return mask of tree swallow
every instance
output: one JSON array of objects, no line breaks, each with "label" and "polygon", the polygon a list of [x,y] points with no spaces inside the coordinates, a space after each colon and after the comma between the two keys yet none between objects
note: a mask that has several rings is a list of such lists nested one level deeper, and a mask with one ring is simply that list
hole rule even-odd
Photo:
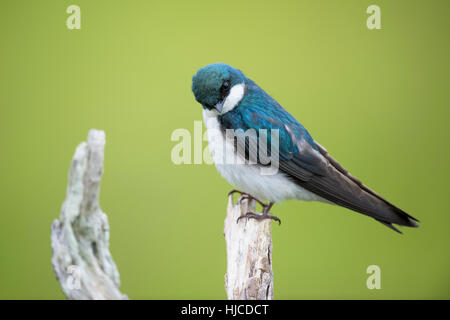
[{"label": "tree swallow", "polygon": [[[225,64],[218,63],[202,67],[193,77],[192,88],[195,98],[203,107],[203,117],[208,133],[209,148],[216,167],[222,176],[232,185],[240,189],[230,192],[238,192],[249,199],[253,199],[263,206],[263,214],[248,213],[242,216],[247,218],[280,220],[269,212],[274,203],[290,199],[309,201],[317,201],[339,205],[371,217],[392,229],[401,233],[393,224],[410,227],[418,227],[418,220],[392,204],[364,185],[328,154],[327,150],[314,140],[303,126],[267,93],[239,70]],[[278,171],[274,174],[268,175],[262,174],[261,169],[267,166],[256,153],[261,146],[261,131],[265,131],[268,144],[275,144],[274,131],[278,136],[276,151],[278,155]],[[255,137],[249,134],[243,148],[234,139],[227,139],[228,130],[240,130],[244,132],[253,129],[256,133]],[[241,162],[230,163],[222,147],[232,151]],[[252,152],[251,144],[247,140],[253,140],[257,147]],[[257,159],[252,163],[248,162],[250,158]],[[269,204],[262,203],[268,199]]]}]

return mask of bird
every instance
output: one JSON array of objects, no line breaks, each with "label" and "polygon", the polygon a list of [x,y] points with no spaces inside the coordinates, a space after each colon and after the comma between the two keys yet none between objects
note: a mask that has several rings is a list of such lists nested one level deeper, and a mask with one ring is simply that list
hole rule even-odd
[{"label": "bird", "polygon": [[[397,232],[403,233],[394,226],[418,227],[418,220],[394,205],[366,186],[350,173],[331,156],[325,148],[312,138],[307,129],[303,126],[274,99],[240,70],[224,63],[215,63],[200,68],[192,78],[192,90],[196,101],[202,105],[203,119],[207,130],[209,150],[215,165],[222,177],[235,187],[229,194],[240,193],[242,198],[254,200],[261,205],[263,209],[261,214],[250,212],[240,216],[238,220],[242,218],[262,220],[271,219],[281,224],[281,220],[269,212],[274,204],[287,200],[310,201],[317,201],[341,206],[370,217]],[[276,172],[272,174],[263,174],[262,170],[273,164],[262,157],[260,152],[265,140],[267,150],[270,144],[276,145],[273,149],[278,157],[270,157],[276,164]],[[243,133],[253,131],[241,139]]]}]

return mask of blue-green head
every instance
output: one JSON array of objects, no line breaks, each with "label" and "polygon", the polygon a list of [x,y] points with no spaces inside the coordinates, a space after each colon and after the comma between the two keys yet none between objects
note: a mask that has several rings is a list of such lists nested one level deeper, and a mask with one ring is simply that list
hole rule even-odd
[{"label": "blue-green head", "polygon": [[241,71],[223,63],[217,63],[215,64],[208,65],[198,70],[196,74],[194,75],[192,83],[192,90],[196,99],[204,108],[209,110],[216,109],[218,113],[222,113],[222,109],[227,106],[225,103],[230,93],[234,96],[243,95],[244,93],[245,81],[246,79],[244,75]]}]

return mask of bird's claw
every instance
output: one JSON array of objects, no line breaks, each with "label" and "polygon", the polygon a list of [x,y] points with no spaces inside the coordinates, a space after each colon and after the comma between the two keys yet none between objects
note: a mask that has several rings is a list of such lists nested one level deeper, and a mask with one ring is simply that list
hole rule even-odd
[{"label": "bird's claw", "polygon": [[270,219],[276,221],[281,225],[281,220],[277,217],[270,214],[269,212],[272,207],[274,203],[272,202],[271,201],[268,205],[259,200],[253,197],[249,194],[238,190],[236,189],[232,189],[228,194],[228,196],[232,196],[234,193],[238,193],[242,196],[238,199],[237,205],[238,203],[240,205],[243,200],[248,200],[249,202],[253,200],[260,204],[262,206],[263,210],[262,214],[258,214],[251,212],[247,212],[246,214],[242,215],[237,219],[236,223],[238,223],[241,218],[248,218],[246,219],[252,218],[257,220],[261,220]]},{"label": "bird's claw", "polygon": [[231,190],[228,194],[228,197],[233,196],[235,192],[236,193],[238,193],[242,196],[238,199],[237,205],[238,203],[239,205],[244,198],[246,199],[249,199],[250,201],[250,196],[247,194],[243,192],[236,189]]},{"label": "bird's claw", "polygon": [[258,220],[262,220],[269,219],[276,221],[281,225],[281,220],[277,217],[267,213],[265,214],[258,214],[251,212],[247,212],[247,213],[238,217],[236,223],[238,223],[240,219],[245,218],[250,219],[250,218]]},{"label": "bird's claw", "polygon": [[247,194],[242,194],[240,198],[237,200],[239,201],[236,203],[240,205],[242,201],[247,200],[250,202],[252,200],[250,196]]},{"label": "bird's claw", "polygon": [[246,194],[245,195],[247,194],[236,189],[234,189],[232,190],[228,193],[228,196],[230,196],[234,194],[234,193],[238,193],[242,195]]}]

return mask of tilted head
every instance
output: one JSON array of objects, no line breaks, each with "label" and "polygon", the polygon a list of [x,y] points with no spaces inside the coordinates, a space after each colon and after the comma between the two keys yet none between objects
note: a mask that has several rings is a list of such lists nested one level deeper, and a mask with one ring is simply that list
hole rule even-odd
[{"label": "tilted head", "polygon": [[216,109],[219,114],[223,114],[231,110],[237,105],[244,95],[245,91],[245,77],[241,71],[226,64],[219,63],[206,66],[198,70],[195,76],[194,74],[192,85],[192,90],[197,101],[202,105],[204,109],[212,110]]}]

